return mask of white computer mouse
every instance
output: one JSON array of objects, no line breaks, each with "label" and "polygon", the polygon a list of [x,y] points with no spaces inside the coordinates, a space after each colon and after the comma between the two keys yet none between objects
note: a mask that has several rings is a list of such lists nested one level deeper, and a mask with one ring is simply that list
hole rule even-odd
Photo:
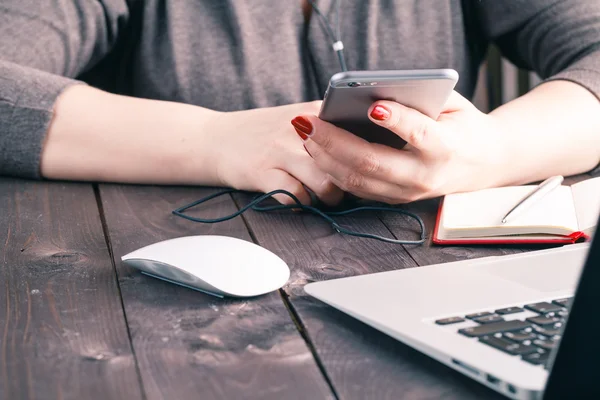
[{"label": "white computer mouse", "polygon": [[122,261],[148,275],[217,296],[246,297],[261,295],[278,289],[286,283],[291,273],[286,263],[274,253],[254,243],[233,237],[213,235],[200,235],[183,237],[162,241],[136,250],[122,257]]}]

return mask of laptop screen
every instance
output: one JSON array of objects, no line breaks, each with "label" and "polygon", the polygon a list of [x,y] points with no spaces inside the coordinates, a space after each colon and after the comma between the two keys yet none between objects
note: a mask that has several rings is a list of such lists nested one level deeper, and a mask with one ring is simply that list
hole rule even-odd
[{"label": "laptop screen", "polygon": [[600,399],[600,234],[600,230],[595,235],[584,267],[581,273],[576,292],[562,337],[546,386],[543,399],[547,400],[562,399],[585,399],[589,398]]}]

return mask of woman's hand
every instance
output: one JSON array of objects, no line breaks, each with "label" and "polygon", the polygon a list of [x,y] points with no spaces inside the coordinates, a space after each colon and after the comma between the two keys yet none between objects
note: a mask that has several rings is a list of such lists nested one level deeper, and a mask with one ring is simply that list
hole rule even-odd
[{"label": "woman's hand", "polygon": [[[312,200],[307,188],[326,204],[332,205],[342,200],[343,194],[316,165],[315,161],[307,154],[289,121],[298,114],[316,114],[321,106],[318,102],[226,113],[186,104],[121,96],[105,92],[86,85],[73,85],[62,93],[55,106],[55,114],[41,154],[41,174],[47,178],[154,184],[219,185],[248,190],[268,192],[277,189],[284,189],[295,195],[306,205]],[[276,199],[287,204],[293,202],[289,196],[277,195]]]},{"label": "woman's hand", "polygon": [[368,142],[352,134],[309,114],[303,114],[292,121],[308,152],[320,168],[329,175],[332,182],[339,187],[360,197],[392,204],[409,202],[421,199],[434,197],[453,192],[471,190],[498,185],[502,172],[503,149],[498,145],[499,127],[493,116],[484,114],[458,93],[453,92],[440,116],[436,121],[415,110],[390,101],[377,101],[369,108],[369,117],[373,122],[386,128],[406,141],[406,147],[401,150]]},{"label": "woman's hand", "polygon": [[[311,200],[305,186],[327,204],[336,204],[344,195],[336,185],[362,197],[397,203],[459,191],[542,180],[552,175],[570,175],[585,172],[598,165],[600,150],[598,101],[591,92],[577,84],[564,81],[552,81],[540,85],[525,95],[504,105],[485,115],[457,94],[453,94],[437,122],[398,104],[381,101],[370,107],[371,120],[386,127],[410,143],[402,150],[372,144],[316,118],[321,102],[226,113],[186,104],[115,95],[84,85],[72,85],[59,96],[40,156],[40,174],[50,179],[150,184],[221,185],[266,192],[276,189],[285,189],[295,194],[306,204]],[[302,137],[312,136],[303,144],[313,157],[307,154],[289,122],[292,118]],[[277,196],[278,201],[290,203],[289,196]]]},{"label": "woman's hand", "polygon": [[[318,114],[321,101],[307,103],[294,104],[284,106],[216,114],[208,125],[210,139],[208,147],[213,154],[217,179],[224,186],[247,190],[269,192],[278,189],[284,189],[295,195],[304,204],[310,204],[312,198],[306,188],[313,192],[320,200],[329,205],[335,205],[343,198],[343,192],[331,182],[328,175],[317,167],[316,163],[306,152],[299,137],[288,122],[298,114]],[[286,205],[294,201],[288,196],[277,194],[275,198]]]}]

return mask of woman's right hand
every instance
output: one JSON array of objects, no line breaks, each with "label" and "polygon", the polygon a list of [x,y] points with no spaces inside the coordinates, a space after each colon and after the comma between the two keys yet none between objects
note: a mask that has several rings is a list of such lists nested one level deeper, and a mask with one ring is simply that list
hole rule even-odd
[{"label": "woman's right hand", "polygon": [[[314,161],[305,150],[302,141],[289,122],[299,114],[318,114],[321,101],[310,102],[274,107],[232,112],[221,112],[213,114],[210,121],[206,126],[207,149],[214,164],[214,172],[221,185],[238,189],[265,192],[281,189],[291,192],[304,204],[310,204],[311,198],[307,188],[326,204],[334,205],[340,202],[344,193],[328,179],[328,175],[319,169]],[[286,204],[294,203],[289,196],[279,194],[274,196],[280,202]]]},{"label": "woman's right hand", "polygon": [[[64,91],[56,102],[53,119],[42,149],[40,171],[42,176],[53,179],[152,184],[218,185],[253,191],[268,192],[282,188],[294,194],[306,205],[312,201],[306,187],[326,204],[334,205],[342,199],[343,194],[316,165],[315,161],[306,153],[301,140],[289,122],[299,114],[318,114],[320,102],[314,102],[235,112],[218,112],[188,104],[136,98],[108,93],[86,85],[73,85]],[[292,203],[292,198],[277,194],[276,199],[287,204]]]}]

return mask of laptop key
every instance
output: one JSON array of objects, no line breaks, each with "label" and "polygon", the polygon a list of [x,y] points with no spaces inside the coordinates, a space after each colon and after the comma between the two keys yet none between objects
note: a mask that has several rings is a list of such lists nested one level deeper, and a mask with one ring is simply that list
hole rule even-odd
[{"label": "laptop key", "polygon": [[494,312],[497,314],[504,315],[508,314],[512,314],[521,312],[525,311],[522,308],[518,307],[506,307],[508,308],[499,309]]},{"label": "laptop key", "polygon": [[466,336],[471,337],[480,337],[485,336],[492,335],[496,333],[500,333],[514,331],[519,331],[529,327],[531,327],[531,323],[523,321],[517,320],[510,321],[504,321],[480,325],[478,326],[460,329],[458,332]]},{"label": "laptop key", "polygon": [[560,299],[557,299],[551,302],[562,307],[568,308],[569,307],[572,300],[572,298],[564,298]]},{"label": "laptop key", "polygon": [[538,339],[533,341],[532,344],[545,350],[551,350],[558,346],[559,341],[557,340],[553,340],[549,338],[545,338],[547,339]]},{"label": "laptop key", "polygon": [[480,342],[487,344],[499,350],[503,351],[512,355],[523,355],[532,353],[538,351],[536,347],[534,346],[520,343],[516,343],[506,339],[493,336],[486,336],[479,338]]},{"label": "laptop key", "polygon": [[435,321],[436,324],[441,325],[447,325],[461,322],[465,321],[465,319],[460,317],[451,317],[447,318],[441,319]]},{"label": "laptop key", "polygon": [[[534,326],[533,328],[536,333],[537,334],[542,335],[548,337],[553,337],[561,334],[561,329],[560,324],[556,324],[553,326],[547,326],[543,327],[539,326]],[[559,325],[558,327],[555,325]]]},{"label": "laptop key", "polygon": [[528,321],[534,324],[542,326],[551,325],[552,325],[558,322],[562,322],[562,318],[552,317],[541,316],[537,316],[535,317],[530,317],[526,319]]},{"label": "laptop key", "polygon": [[504,337],[512,341],[517,342],[521,342],[534,340],[539,337],[529,329],[525,329],[525,330],[513,332],[506,332],[502,334],[503,336]]},{"label": "laptop key", "polygon": [[492,315],[492,313],[488,312],[477,312],[479,313],[474,313],[466,315],[465,317],[468,319],[473,319],[486,316]]},{"label": "laptop key", "polygon": [[504,320],[501,316],[493,314],[492,314],[488,316],[485,316],[473,319],[473,321],[482,324],[492,323],[502,321]]},{"label": "laptop key", "polygon": [[542,350],[538,350],[537,352],[531,353],[523,356],[522,358],[523,360],[535,365],[538,365],[545,364],[548,360],[550,352]]},{"label": "laptop key", "polygon": [[534,303],[523,306],[527,309],[540,314],[543,314],[551,312],[561,311],[562,307],[558,305],[549,303],[547,302],[541,302],[537,303]]}]

